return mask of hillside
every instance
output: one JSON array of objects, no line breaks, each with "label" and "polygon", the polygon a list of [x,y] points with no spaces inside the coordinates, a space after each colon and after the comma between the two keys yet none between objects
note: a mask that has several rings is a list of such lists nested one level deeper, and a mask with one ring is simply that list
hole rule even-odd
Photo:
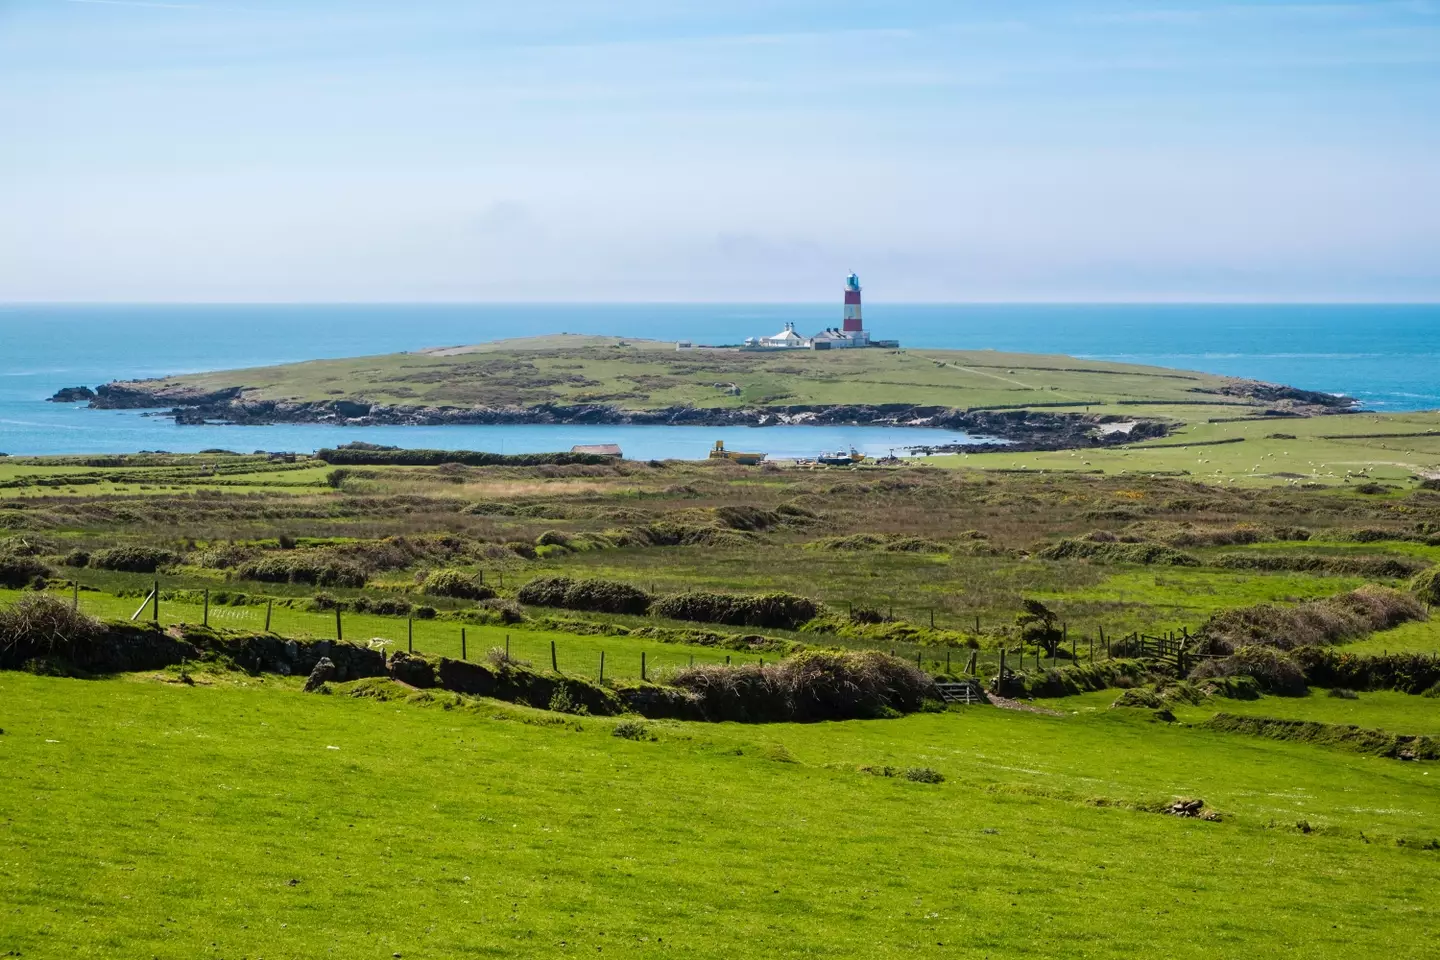
[{"label": "hillside", "polygon": [[93,395],[93,407],[178,407],[182,416],[243,422],[350,420],[386,423],[523,422],[585,421],[605,422],[764,423],[786,418],[890,423],[899,418],[950,426],[935,417],[943,412],[1021,409],[1132,417],[1142,405],[1147,413],[1199,404],[1224,407],[1237,417],[1272,410],[1307,413],[1346,409],[1345,399],[1216,375],[1054,356],[926,349],[764,353],[709,349],[677,352],[673,343],[571,335],[557,335],[391,355],[319,361],[103,385]]}]

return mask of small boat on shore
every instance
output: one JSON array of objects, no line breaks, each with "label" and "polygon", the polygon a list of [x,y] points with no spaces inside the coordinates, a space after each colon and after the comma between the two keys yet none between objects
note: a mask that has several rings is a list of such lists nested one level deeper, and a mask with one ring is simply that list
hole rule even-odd
[{"label": "small boat on shore", "polygon": [[825,452],[816,457],[816,462],[825,465],[852,465],[857,464],[865,460],[867,456],[857,451],[853,446],[847,451]]}]

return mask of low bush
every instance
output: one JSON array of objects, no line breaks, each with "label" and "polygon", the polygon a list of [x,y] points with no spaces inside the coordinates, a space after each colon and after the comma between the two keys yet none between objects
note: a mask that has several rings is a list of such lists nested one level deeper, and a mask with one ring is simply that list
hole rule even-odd
[{"label": "low bush", "polygon": [[823,605],[812,599],[782,592],[759,595],[738,595],[694,591],[662,598],[654,603],[651,609],[658,616],[679,620],[716,623],[738,626],[793,630],[823,614]]},{"label": "low bush", "polygon": [[1105,542],[1086,539],[1066,539],[1037,551],[1036,557],[1051,560],[1083,559],[1106,563],[1129,563],[1151,565],[1201,566],[1200,560],[1196,557],[1164,544],[1151,542],[1128,543],[1120,542]]},{"label": "low bush", "polygon": [[1244,676],[1252,677],[1258,686],[1267,693],[1286,696],[1303,696],[1308,690],[1305,672],[1297,662],[1281,650],[1267,646],[1247,646],[1238,649],[1228,657],[1203,661],[1190,674],[1190,680]]},{"label": "low bush", "polygon": [[1424,567],[1424,562],[1416,559],[1385,556],[1343,556],[1308,554],[1288,554],[1254,552],[1223,554],[1213,560],[1211,565],[1227,569],[1241,569],[1274,572],[1283,571],[1398,579],[1408,577]]},{"label": "low bush", "polygon": [[464,571],[455,569],[441,569],[430,572],[421,584],[421,590],[424,594],[458,599],[481,600],[493,598],[496,594],[494,590],[482,583],[474,576]]},{"label": "low bush", "polygon": [[123,546],[97,551],[90,556],[90,566],[97,569],[128,572],[153,573],[161,568],[178,562],[179,558],[174,552],[163,548],[144,546]]},{"label": "low bush", "polygon": [[876,651],[842,652],[807,651],[768,665],[719,666],[711,665],[682,668],[670,676],[670,684],[690,694],[706,719],[752,722],[811,721],[885,717],[919,711],[927,698],[935,698],[934,680],[910,663]]},{"label": "low bush", "polygon": [[1116,659],[1043,670],[1033,674],[1018,675],[1005,686],[1007,695],[1015,692],[1017,682],[1022,696],[1047,698],[1069,696],[1080,693],[1116,687],[1142,680],[1148,675],[1149,665],[1140,660]]},{"label": "low bush", "polygon": [[1301,666],[1309,683],[1319,687],[1340,688],[1358,691],[1393,690],[1413,694],[1420,694],[1440,683],[1440,656],[1433,654],[1407,653],[1392,653],[1376,655],[1360,655],[1329,647],[1308,647],[1295,650],[1291,656]]},{"label": "low bush", "polygon": [[350,608],[359,613],[393,616],[409,616],[412,611],[412,604],[403,598],[389,597],[372,598],[361,596],[351,602]]},{"label": "low bush", "polygon": [[1198,652],[1228,654],[1246,646],[1264,645],[1284,650],[1342,642],[1426,616],[1423,606],[1411,595],[1383,587],[1368,586],[1329,598],[1286,607],[1264,604],[1224,611],[1211,617],[1197,630]]},{"label": "low bush", "polygon": [[35,557],[9,554],[0,554],[0,587],[15,589],[22,588],[29,585],[38,578],[48,577],[52,572],[48,566]]},{"label": "low bush", "polygon": [[612,728],[612,735],[619,738],[635,741],[652,741],[657,739],[651,731],[650,725],[641,720],[633,718],[623,718]]},{"label": "low bush", "polygon": [[80,549],[75,549],[66,553],[60,562],[65,566],[73,568],[84,568],[88,566],[90,562],[90,552]]},{"label": "low bush", "polygon": [[1440,606],[1440,567],[1434,567],[1417,575],[1410,583],[1410,590],[1420,602],[1433,606]]},{"label": "low bush", "polygon": [[577,580],[566,577],[543,577],[527,582],[517,593],[517,599],[524,604],[594,612],[643,615],[651,608],[653,598],[644,590],[622,582],[599,579]]},{"label": "low bush", "polygon": [[297,550],[279,555],[265,557],[245,563],[236,570],[236,575],[242,579],[276,583],[293,583],[332,587],[363,587],[367,578],[365,572],[357,566],[336,559],[321,550]]},{"label": "low bush", "polygon": [[911,767],[904,770],[901,775],[904,779],[914,782],[932,784],[942,783],[945,779],[944,775],[930,767]]},{"label": "low bush", "polygon": [[42,594],[33,594],[22,597],[13,604],[0,609],[0,660],[12,662],[66,655],[78,644],[95,639],[103,629],[102,622],[73,609],[70,604]]}]

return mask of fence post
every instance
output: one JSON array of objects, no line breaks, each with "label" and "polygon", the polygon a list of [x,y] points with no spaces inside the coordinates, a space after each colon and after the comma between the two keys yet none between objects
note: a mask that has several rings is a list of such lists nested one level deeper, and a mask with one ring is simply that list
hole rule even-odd
[{"label": "fence post", "polygon": [[341,608],[337,605],[335,609],[336,625],[336,635],[337,642],[343,641],[342,613]]},{"label": "fence post", "polygon": [[209,589],[205,587],[203,597],[203,614],[202,625],[208,627],[209,595]]},{"label": "fence post", "polygon": [[76,580],[72,580],[72,609],[78,612],[78,579]]},{"label": "fence post", "polygon": [[693,668],[695,661],[694,654],[692,653],[689,658],[689,666]]},{"label": "fence post", "polygon": [[999,651],[999,668],[997,676],[997,692],[1000,696],[1004,696],[1005,688],[1006,653],[1005,648],[1001,647]]},{"label": "fence post", "polygon": [[159,619],[159,584],[157,578],[153,585],[152,608],[152,620],[157,623]]},{"label": "fence post", "polygon": [[929,611],[930,627],[933,631],[935,625],[934,620],[934,610],[932,606]]},{"label": "fence post", "polygon": [[1099,625],[1099,630],[1100,642],[1106,653],[1107,659],[1109,658],[1109,647],[1105,635],[1103,625]]},{"label": "fence post", "polygon": [[558,673],[558,668],[556,650],[556,644],[553,638],[550,642],[550,649],[552,664],[552,671]]},{"label": "fence post", "polygon": [[264,631],[269,634],[271,627],[271,621],[273,609],[273,598],[267,600],[267,606],[265,618],[265,626]]},{"label": "fence post", "polygon": [[407,618],[407,647],[409,652],[413,652],[413,618]]},{"label": "fence post", "polygon": [[946,676],[951,675],[951,651],[947,649],[946,654]]},{"label": "fence post", "polygon": [[467,659],[467,643],[466,628],[462,627],[461,631],[462,651],[462,661]]},{"label": "fence post", "polygon": [[1075,638],[1070,638],[1071,651],[1072,657],[1072,666],[1076,661],[1076,642]]},{"label": "fence post", "polygon": [[603,683],[604,676],[605,654],[602,648],[600,652],[599,673],[597,682]]},{"label": "fence post", "polygon": [[510,636],[507,632],[505,636],[505,655],[507,662],[510,660]]},{"label": "fence post", "polygon": [[641,669],[642,681],[647,681],[646,653],[642,650],[641,657]]},{"label": "fence post", "polygon": [[731,665],[731,656],[727,654],[725,659],[725,663],[727,666]]},{"label": "fence post", "polygon": [[980,617],[977,613],[974,618],[975,624],[975,632],[977,635],[981,633]]}]

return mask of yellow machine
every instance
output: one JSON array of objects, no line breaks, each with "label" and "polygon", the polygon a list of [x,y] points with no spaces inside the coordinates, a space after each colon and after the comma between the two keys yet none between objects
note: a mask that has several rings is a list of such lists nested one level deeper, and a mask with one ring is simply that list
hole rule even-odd
[{"label": "yellow machine", "polygon": [[723,441],[716,441],[715,446],[709,453],[709,459],[722,459],[745,465],[756,465],[765,460],[767,453],[757,453],[730,451],[726,450]]}]

